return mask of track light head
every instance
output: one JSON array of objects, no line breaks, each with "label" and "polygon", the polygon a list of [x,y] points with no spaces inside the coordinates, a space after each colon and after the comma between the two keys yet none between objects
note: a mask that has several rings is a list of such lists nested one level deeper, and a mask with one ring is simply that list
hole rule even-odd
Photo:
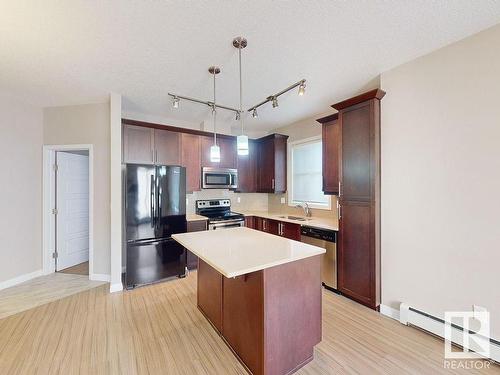
[{"label": "track light head", "polygon": [[272,107],[275,108],[279,106],[278,102],[277,97],[273,97],[272,100]]},{"label": "track light head", "polygon": [[305,94],[305,90],[306,86],[304,81],[302,81],[299,86],[298,94],[299,96],[303,96]]},{"label": "track light head", "polygon": [[180,106],[179,105],[180,100],[176,95],[173,99],[172,105],[174,109],[176,109]]},{"label": "track light head", "polygon": [[258,116],[257,110],[258,109],[254,108],[252,113],[252,117],[255,118],[259,117]]}]

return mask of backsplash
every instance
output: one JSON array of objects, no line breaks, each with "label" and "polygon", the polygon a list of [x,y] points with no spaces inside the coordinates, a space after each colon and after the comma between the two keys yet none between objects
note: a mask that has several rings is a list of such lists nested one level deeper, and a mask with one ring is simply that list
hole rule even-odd
[{"label": "backsplash", "polygon": [[[225,189],[207,189],[199,191],[186,195],[187,202],[186,211],[189,214],[195,213],[195,204],[196,200],[207,199],[231,199],[231,209],[236,212],[239,210],[264,211],[268,211],[268,194],[264,193],[238,193]],[[240,202],[237,201],[239,197]]]}]

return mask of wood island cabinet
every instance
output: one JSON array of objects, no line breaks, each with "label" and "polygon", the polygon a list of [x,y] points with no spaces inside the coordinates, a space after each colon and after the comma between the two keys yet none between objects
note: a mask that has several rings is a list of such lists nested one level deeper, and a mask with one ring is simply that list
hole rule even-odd
[{"label": "wood island cabinet", "polygon": [[288,136],[277,134],[271,134],[258,140],[257,176],[257,192],[270,193],[284,193],[287,189],[287,142]]},{"label": "wood island cabinet", "polygon": [[340,153],[339,231],[338,242],[338,288],[341,293],[373,309],[378,309],[380,304],[380,101],[386,93],[381,90],[377,89],[331,106],[339,111]]},{"label": "wood island cabinet", "polygon": [[322,124],[322,189],[325,194],[334,195],[339,195],[339,176],[340,162],[339,158],[340,146],[340,126],[337,113],[332,115],[316,120]]},{"label": "wood island cabinet", "polygon": [[185,133],[181,133],[181,165],[186,167],[186,188],[187,192],[192,192],[201,190],[201,180],[200,176],[201,170],[201,140],[199,135]]}]

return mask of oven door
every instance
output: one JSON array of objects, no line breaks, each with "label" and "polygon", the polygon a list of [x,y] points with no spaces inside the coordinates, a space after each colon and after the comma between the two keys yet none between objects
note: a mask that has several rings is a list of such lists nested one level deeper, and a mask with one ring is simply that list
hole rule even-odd
[{"label": "oven door", "polygon": [[233,189],[237,188],[237,169],[220,169],[204,167],[202,171],[202,188],[207,189],[213,188],[214,189]]},{"label": "oven door", "polygon": [[214,222],[209,223],[209,230],[214,230],[227,229],[237,227],[243,227],[244,225],[244,220],[243,220],[237,219],[239,220],[230,220]]}]

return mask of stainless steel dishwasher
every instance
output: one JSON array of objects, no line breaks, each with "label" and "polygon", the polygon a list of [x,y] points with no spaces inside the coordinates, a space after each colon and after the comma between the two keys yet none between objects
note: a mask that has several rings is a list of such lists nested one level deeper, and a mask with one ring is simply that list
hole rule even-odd
[{"label": "stainless steel dishwasher", "polygon": [[321,270],[321,277],[323,286],[332,291],[338,293],[337,288],[337,255],[336,246],[337,232],[335,231],[305,226],[301,226],[301,242],[302,242],[321,247],[326,249],[326,253],[322,255]]}]

